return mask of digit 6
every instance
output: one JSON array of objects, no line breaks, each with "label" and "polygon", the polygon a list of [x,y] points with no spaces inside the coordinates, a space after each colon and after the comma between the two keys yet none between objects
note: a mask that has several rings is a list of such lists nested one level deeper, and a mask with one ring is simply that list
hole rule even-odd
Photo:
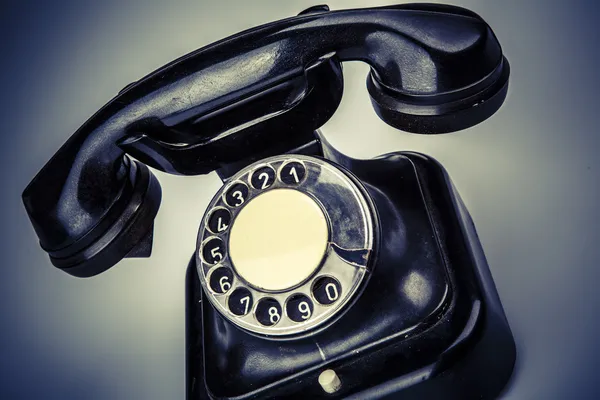
[{"label": "digit 6", "polygon": [[219,279],[219,283],[222,293],[224,293],[228,291],[231,287],[231,283],[228,282],[229,279],[228,276],[224,276]]}]

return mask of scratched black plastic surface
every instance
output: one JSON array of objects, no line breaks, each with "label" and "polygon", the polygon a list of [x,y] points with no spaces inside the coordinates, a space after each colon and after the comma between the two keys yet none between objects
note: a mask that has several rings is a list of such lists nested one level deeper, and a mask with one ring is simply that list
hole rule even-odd
[{"label": "scratched black plastic surface", "polygon": [[[282,153],[311,140],[310,134],[329,119],[339,104],[343,87],[340,62],[354,60],[366,61],[371,67],[368,86],[376,111],[387,122],[402,129],[422,133],[437,133],[460,129],[480,122],[496,110],[505,98],[508,67],[493,32],[479,16],[462,8],[441,5],[411,4],[368,9],[333,11],[317,8],[301,15],[250,29],[190,53],[130,85],[88,120],[65,144],[31,182],[23,194],[24,203],[43,248],[51,253],[60,250],[75,256],[81,255],[71,246],[107,238],[106,226],[121,222],[123,190],[129,182],[129,167],[124,158],[125,153],[154,168],[177,174],[202,174],[259,154]],[[142,218],[146,229],[151,226],[152,218]]]},{"label": "scratched black plastic surface", "polygon": [[376,159],[361,161],[348,159],[325,144],[325,155],[346,166],[364,182],[373,198],[381,221],[378,257],[371,277],[359,299],[336,321],[312,335],[292,341],[276,340],[250,335],[226,321],[202,297],[193,261],[188,270],[188,399],[198,399],[210,395],[216,398],[314,398],[327,397],[316,381],[322,369],[333,368],[344,382],[338,396],[355,395],[359,398],[377,398],[386,395],[396,398],[494,398],[510,377],[515,356],[514,343],[484,260],[474,256],[479,246],[476,236],[470,235],[456,205],[458,201],[442,169],[431,159],[411,153],[397,153]]}]

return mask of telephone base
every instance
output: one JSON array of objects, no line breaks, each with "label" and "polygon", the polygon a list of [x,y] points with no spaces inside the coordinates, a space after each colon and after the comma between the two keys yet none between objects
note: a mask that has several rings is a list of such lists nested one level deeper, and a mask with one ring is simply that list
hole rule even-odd
[{"label": "telephone base", "polygon": [[[349,398],[364,399],[387,398],[419,399],[426,398],[462,399],[487,399],[497,397],[511,376],[516,354],[515,345],[472,221],[444,169],[434,160],[421,154],[406,152],[393,153],[369,160],[355,160],[340,154],[323,141],[323,152],[326,158],[348,169],[365,185],[378,210],[380,223],[379,253],[372,275],[363,292],[340,317],[318,330],[291,340],[255,335],[238,328],[226,320],[206,301],[199,282],[194,258],[188,267],[186,289],[186,340],[187,398],[191,400],[214,398]],[[334,369],[342,382],[336,394],[327,394],[318,383],[319,374],[327,369]]]}]

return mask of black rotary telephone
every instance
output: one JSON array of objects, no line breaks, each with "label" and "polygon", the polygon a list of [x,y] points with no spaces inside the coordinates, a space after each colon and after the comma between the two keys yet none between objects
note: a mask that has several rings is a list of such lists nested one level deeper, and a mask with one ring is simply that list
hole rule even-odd
[{"label": "black rotary telephone", "polygon": [[334,114],[343,93],[342,61],[362,60],[371,66],[366,85],[379,118],[401,130],[423,134],[439,134],[474,126],[492,115],[504,103],[510,68],[491,29],[477,14],[458,7],[424,4],[405,5],[330,12],[327,6],[312,7],[297,16],[250,29],[190,53],[126,87],[91,118],[61,148],[24,190],[23,200],[41,244],[55,266],[72,275],[84,278],[103,272],[126,257],[150,257],[154,221],[161,198],[160,185],[147,166],[172,174],[193,175],[216,171],[224,183],[208,207],[198,233],[197,247],[186,277],[187,393],[188,399],[329,398],[496,398],[511,375],[516,348],[471,220],[444,169],[429,156],[401,151],[366,160],[351,159],[331,147],[317,130]]}]

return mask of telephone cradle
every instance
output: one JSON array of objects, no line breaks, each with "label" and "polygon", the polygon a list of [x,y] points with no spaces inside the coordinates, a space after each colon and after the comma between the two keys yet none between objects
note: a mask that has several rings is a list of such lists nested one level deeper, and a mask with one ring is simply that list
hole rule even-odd
[{"label": "telephone cradle", "polygon": [[397,398],[489,399],[498,397],[512,374],[516,356],[514,341],[472,220],[444,168],[430,156],[401,150],[363,161],[348,157],[330,145],[319,129],[333,114],[341,101],[343,89],[342,61],[361,60],[372,66],[366,83],[375,111],[382,120],[397,129],[420,134],[440,134],[472,127],[492,116],[503,104],[508,89],[509,65],[492,30],[477,14],[459,7],[427,4],[407,4],[375,8],[332,11],[326,6],[315,6],[296,16],[247,30],[184,56],[128,86],[84,124],[40,171],[23,193],[23,201],[42,246],[55,266],[76,277],[88,277],[104,272],[126,257],[150,257],[155,219],[161,199],[161,186],[149,167],[181,176],[216,172],[224,183],[207,206],[198,231],[197,247],[187,268],[185,285],[186,329],[186,398],[191,399],[342,398],[366,399]]}]

